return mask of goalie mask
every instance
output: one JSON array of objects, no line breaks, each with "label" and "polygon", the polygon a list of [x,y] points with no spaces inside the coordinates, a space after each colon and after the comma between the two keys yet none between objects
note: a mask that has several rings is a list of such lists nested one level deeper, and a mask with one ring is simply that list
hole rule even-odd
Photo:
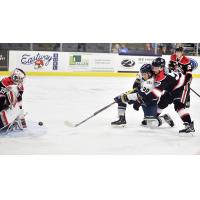
[{"label": "goalie mask", "polygon": [[18,68],[17,68],[12,72],[11,77],[14,83],[17,84],[23,83],[24,78],[25,80],[26,75],[24,71]]}]

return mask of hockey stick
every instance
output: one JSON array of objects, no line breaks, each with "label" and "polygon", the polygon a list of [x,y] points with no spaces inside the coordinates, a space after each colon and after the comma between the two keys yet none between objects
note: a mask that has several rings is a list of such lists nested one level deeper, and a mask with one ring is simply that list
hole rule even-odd
[{"label": "hockey stick", "polygon": [[191,88],[190,88],[193,93],[195,93],[199,98],[200,96],[196,91],[195,91]]},{"label": "hockey stick", "polygon": [[63,122],[65,123],[65,125],[72,127],[77,127],[87,121],[95,116],[108,108],[114,104],[115,104],[115,101],[111,103],[97,111],[93,114],[87,118],[80,122],[74,125],[71,123],[67,121]]}]

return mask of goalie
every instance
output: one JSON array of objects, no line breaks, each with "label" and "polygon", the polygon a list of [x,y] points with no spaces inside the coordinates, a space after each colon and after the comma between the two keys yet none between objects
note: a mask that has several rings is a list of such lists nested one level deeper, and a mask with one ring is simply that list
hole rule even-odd
[{"label": "goalie", "polygon": [[17,68],[11,73],[12,74],[8,77],[3,78],[0,82],[0,131],[8,131],[8,130],[13,128],[13,127],[22,129],[27,127],[23,112],[22,105],[22,96],[24,91],[23,82],[26,76],[25,72],[22,70],[18,68]]}]

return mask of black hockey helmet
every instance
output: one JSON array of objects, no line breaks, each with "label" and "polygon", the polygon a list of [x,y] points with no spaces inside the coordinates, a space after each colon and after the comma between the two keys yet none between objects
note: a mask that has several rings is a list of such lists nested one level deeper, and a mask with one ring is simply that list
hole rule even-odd
[{"label": "black hockey helmet", "polygon": [[180,46],[176,48],[175,51],[176,52],[183,52],[184,49],[182,49],[184,48]]},{"label": "black hockey helmet", "polygon": [[164,61],[166,60],[160,57],[157,58],[152,61],[152,66],[155,67],[159,67],[164,68],[165,67],[165,63],[167,63]]},{"label": "black hockey helmet", "polygon": [[152,65],[150,64],[143,64],[141,68],[140,69],[140,73],[150,73],[151,77],[153,73],[152,69]]}]

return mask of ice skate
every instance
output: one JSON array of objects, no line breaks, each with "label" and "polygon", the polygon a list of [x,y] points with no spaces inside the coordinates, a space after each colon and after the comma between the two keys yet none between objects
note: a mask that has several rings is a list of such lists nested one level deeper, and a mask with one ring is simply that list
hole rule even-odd
[{"label": "ice skate", "polygon": [[126,125],[126,121],[125,116],[119,116],[119,120],[112,122],[111,123],[112,126],[119,127],[124,127]]},{"label": "ice skate", "polygon": [[179,133],[191,133],[195,132],[194,126],[194,122],[191,122],[190,124],[187,122],[185,122],[184,125],[185,125],[185,129],[180,130]]},{"label": "ice skate", "polygon": [[174,125],[174,123],[170,116],[167,114],[165,114],[162,116],[167,124],[171,127],[175,126]]}]

